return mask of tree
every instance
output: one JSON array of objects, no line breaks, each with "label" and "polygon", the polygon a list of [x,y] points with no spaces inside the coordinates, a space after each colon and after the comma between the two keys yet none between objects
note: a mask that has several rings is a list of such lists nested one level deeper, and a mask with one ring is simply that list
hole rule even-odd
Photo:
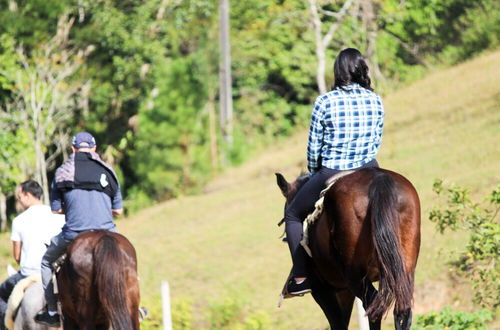
[{"label": "tree", "polygon": [[[89,46],[85,51],[74,48],[68,38],[70,30],[74,20],[63,14],[59,20],[56,35],[50,40],[28,54],[22,46],[18,46],[16,54],[17,66],[3,67],[0,72],[3,77],[12,83],[10,99],[3,111],[12,115],[14,111],[22,123],[21,128],[27,130],[30,138],[33,142],[35,155],[35,169],[34,174],[35,180],[39,182],[44,192],[44,201],[48,202],[48,188],[47,171],[54,167],[56,158],[67,146],[69,138],[69,130],[68,123],[76,109],[86,107],[89,84],[74,79],[74,74],[84,65],[84,59],[93,48]],[[55,148],[48,157],[46,155],[49,149],[54,144]]]},{"label": "tree", "polygon": [[11,129],[18,124],[2,116],[0,119],[0,129],[3,133],[0,136],[0,231],[5,232],[7,223],[7,198],[13,195],[15,191],[15,187],[21,182],[26,179],[34,164],[34,159],[33,146],[26,131],[19,129]]},{"label": "tree", "polygon": [[[326,50],[335,34],[340,27],[343,21],[348,15],[348,9],[358,0],[346,0],[338,12],[326,11],[321,9],[317,0],[308,0],[314,30],[316,47],[316,55],[318,63],[317,66],[317,83],[320,94],[326,93],[327,91],[325,76],[326,68]],[[322,22],[319,13],[321,11],[326,15],[335,18],[335,22],[332,23],[325,34],[323,33]]]},{"label": "tree", "polygon": [[145,103],[139,113],[138,126],[134,144],[134,149],[130,151],[129,156],[140,179],[137,186],[150,196],[164,198],[175,196],[197,185],[201,178],[210,172],[207,131],[206,126],[207,116],[202,112],[207,101],[206,88],[201,80],[204,76],[196,61],[196,55],[176,59],[160,68],[155,72],[156,80],[156,87],[150,96],[149,102]]},{"label": "tree", "polygon": [[377,37],[379,29],[377,23],[377,12],[376,5],[373,0],[365,0],[360,2],[360,4],[362,15],[362,19],[366,41],[366,46],[365,55],[368,61],[369,67],[371,68],[372,76],[375,81],[383,81],[384,77],[380,69],[378,61],[377,48]]}]

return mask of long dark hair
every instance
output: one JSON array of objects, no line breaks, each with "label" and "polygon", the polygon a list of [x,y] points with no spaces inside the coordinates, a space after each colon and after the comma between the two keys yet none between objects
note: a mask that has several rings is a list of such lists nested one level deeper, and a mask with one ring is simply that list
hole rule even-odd
[{"label": "long dark hair", "polygon": [[352,48],[348,48],[341,51],[337,57],[334,64],[334,73],[335,81],[332,89],[341,88],[352,83],[357,83],[363,87],[372,91],[371,82],[368,72],[369,70],[364,57],[357,49]]}]

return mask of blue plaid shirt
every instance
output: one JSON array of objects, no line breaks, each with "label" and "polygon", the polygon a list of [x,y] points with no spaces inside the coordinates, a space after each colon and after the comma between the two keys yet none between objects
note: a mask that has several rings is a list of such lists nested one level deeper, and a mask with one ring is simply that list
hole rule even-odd
[{"label": "blue plaid shirt", "polygon": [[383,128],[384,112],[382,101],[379,95],[362,87],[358,84],[354,83],[344,87],[345,90],[338,88],[318,97],[314,106],[309,134],[307,153],[308,169],[312,174],[323,166],[331,169],[344,170],[354,169],[362,166],[375,158],[378,152],[381,142]]}]

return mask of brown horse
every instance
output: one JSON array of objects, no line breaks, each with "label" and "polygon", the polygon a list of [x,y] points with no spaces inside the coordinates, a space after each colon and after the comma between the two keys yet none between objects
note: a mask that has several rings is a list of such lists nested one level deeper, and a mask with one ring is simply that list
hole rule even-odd
[{"label": "brown horse", "polygon": [[[312,285],[312,295],[325,314],[332,329],[347,329],[349,322],[355,296],[361,299],[370,321],[370,329],[380,329],[382,317],[393,303],[396,329],[409,329],[411,324],[411,312],[415,269],[420,245],[420,204],[416,190],[406,178],[394,172],[377,168],[361,169],[338,180],[325,194],[323,212],[313,225],[309,227],[309,244],[312,254],[310,277]],[[309,178],[302,176],[290,185],[281,174],[276,174],[278,184],[289,204],[298,190]],[[379,281],[378,291],[371,283]]]},{"label": "brown horse", "polygon": [[137,274],[136,252],[131,243],[123,235],[103,230],[96,230],[81,234],[68,246],[67,257],[57,278],[63,314],[64,318],[63,323],[65,329],[109,329],[110,325],[114,330],[131,329],[139,329],[139,305],[140,295]]}]

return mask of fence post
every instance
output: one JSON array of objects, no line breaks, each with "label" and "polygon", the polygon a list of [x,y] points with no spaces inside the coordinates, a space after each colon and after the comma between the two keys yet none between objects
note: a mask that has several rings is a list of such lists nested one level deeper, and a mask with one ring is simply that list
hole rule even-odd
[{"label": "fence post", "polygon": [[370,330],[369,323],[367,316],[365,314],[365,310],[364,310],[362,301],[358,298],[355,298],[355,303],[356,303],[358,319],[359,329],[362,330]]},{"label": "fence post", "polygon": [[169,285],[167,281],[162,281],[161,284],[162,309],[163,313],[163,329],[166,330],[172,330],[171,308],[170,303],[170,290]]}]

